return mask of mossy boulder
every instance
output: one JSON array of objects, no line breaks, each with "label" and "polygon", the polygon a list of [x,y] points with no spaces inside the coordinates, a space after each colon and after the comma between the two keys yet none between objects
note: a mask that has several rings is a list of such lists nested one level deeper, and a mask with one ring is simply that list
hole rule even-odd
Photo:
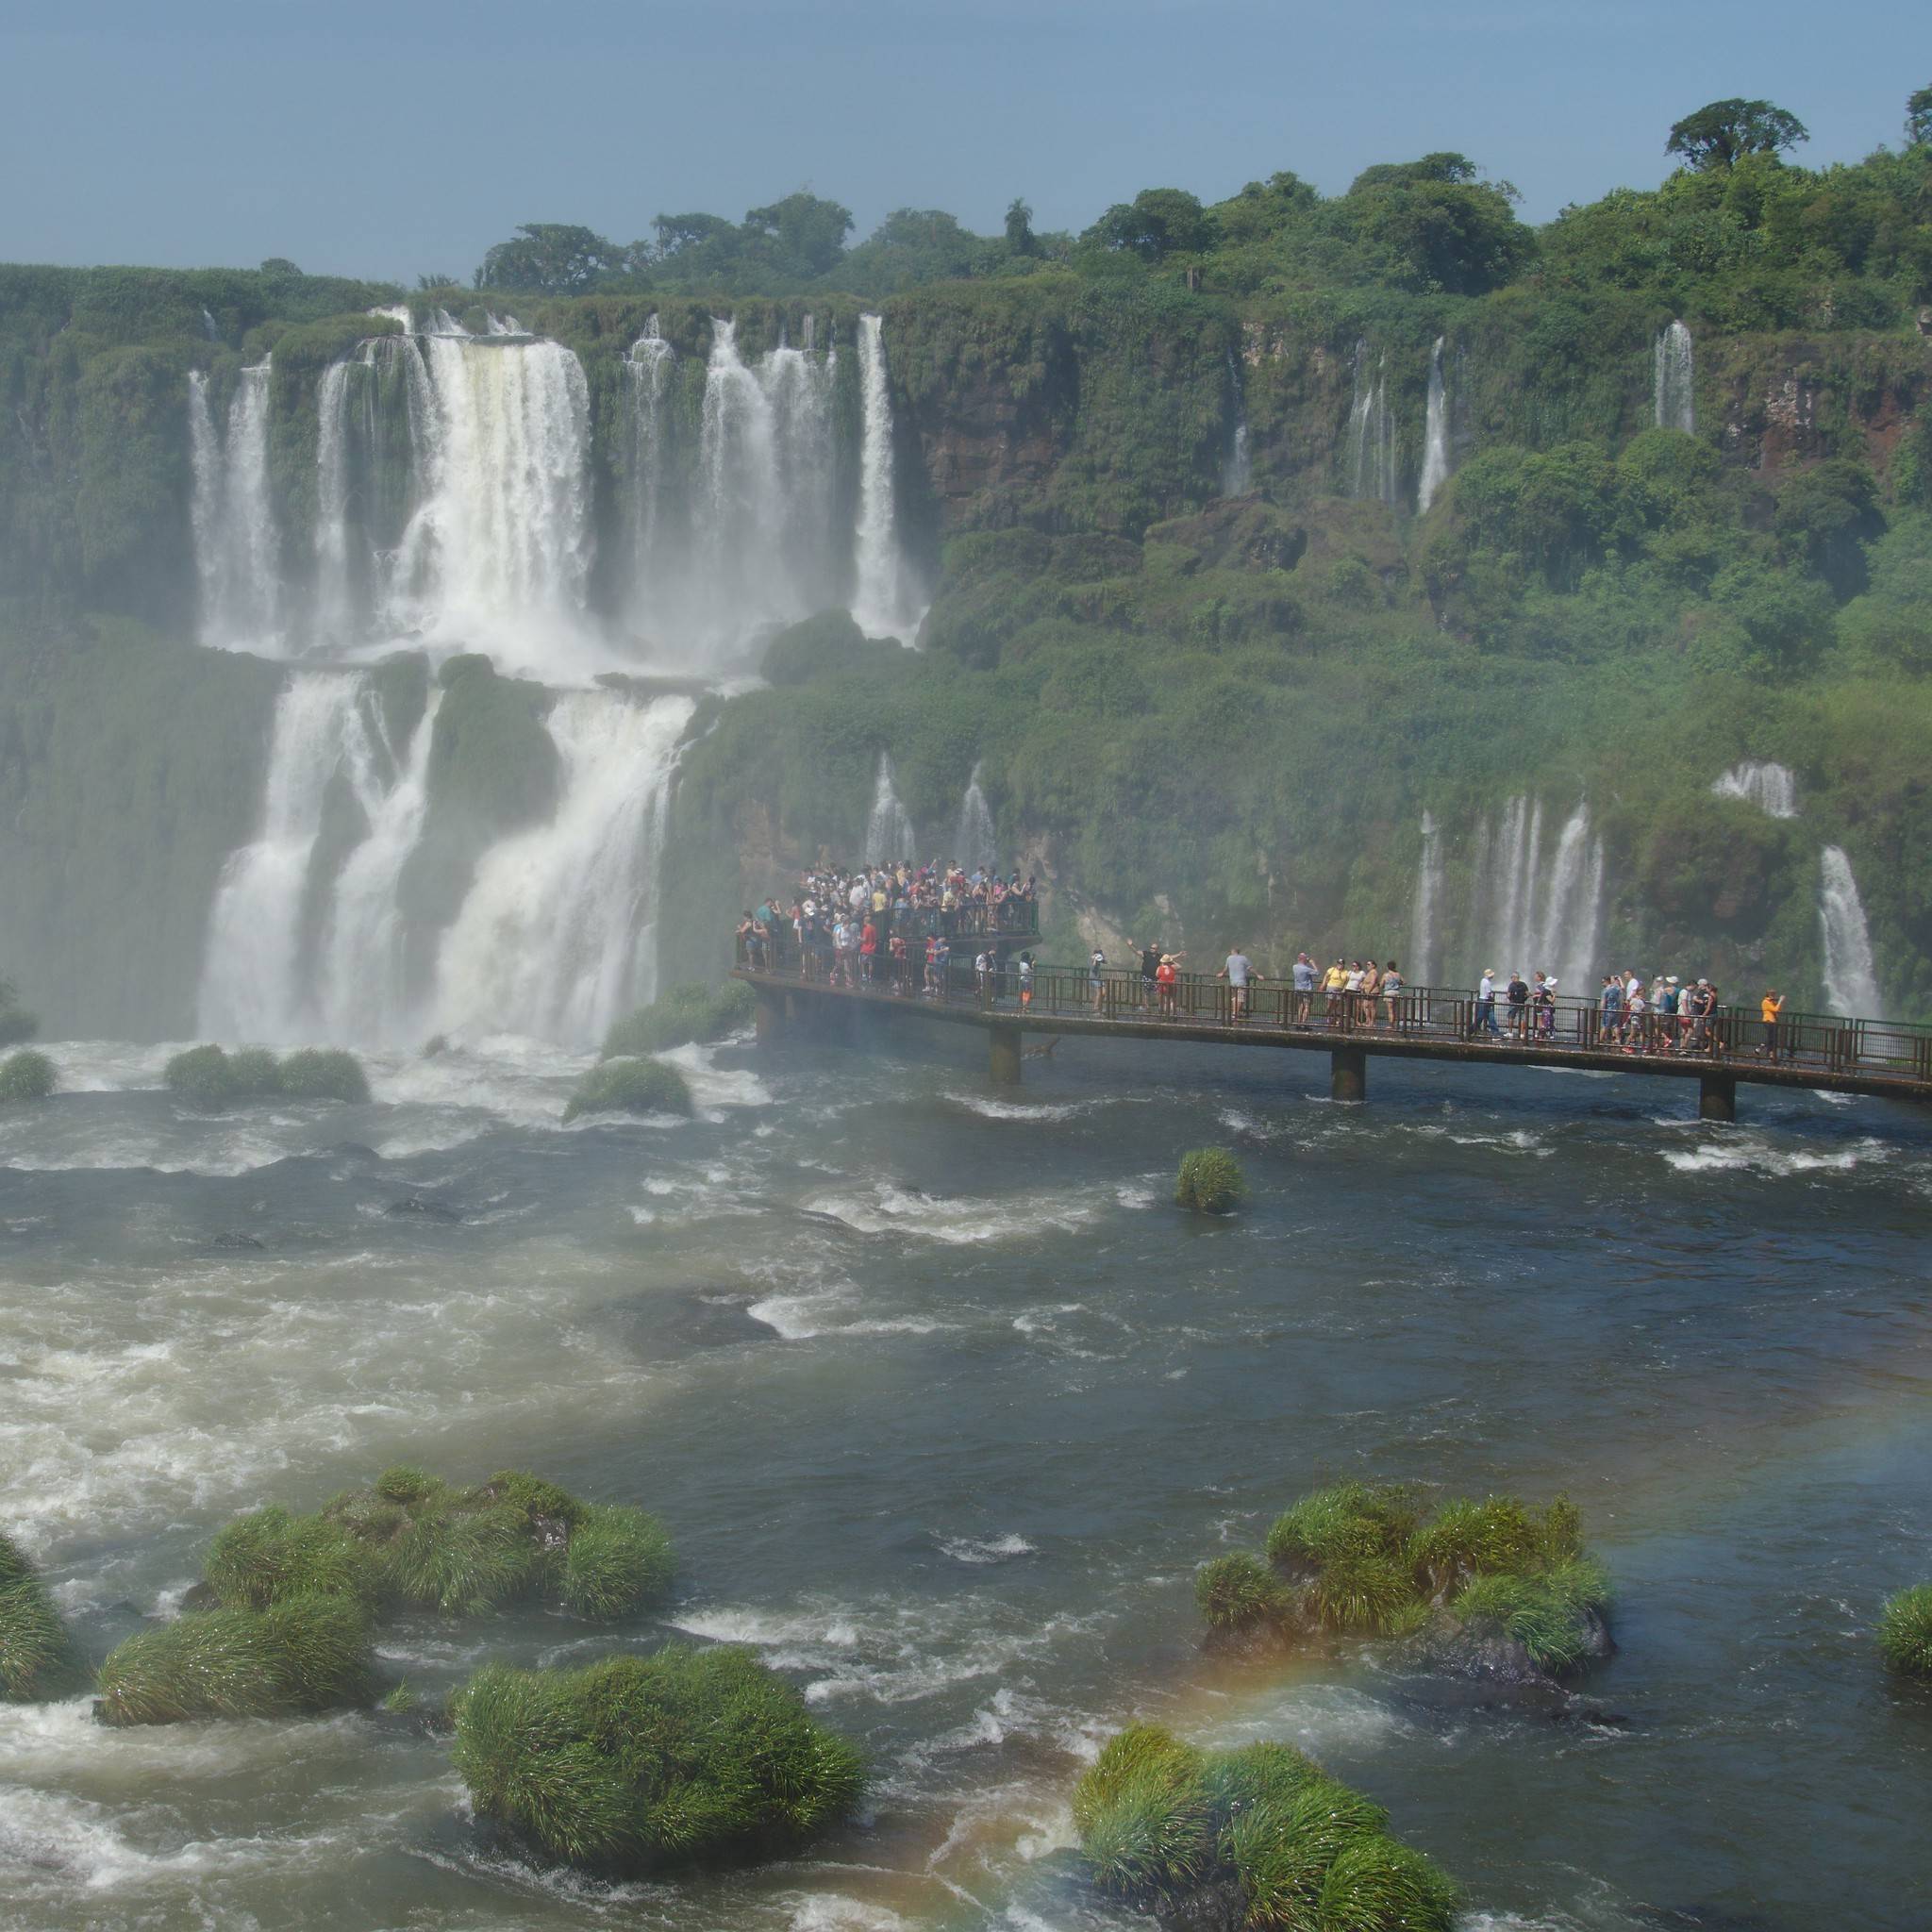
[{"label": "mossy boulder", "polygon": [[198,1719],[291,1717],[364,1706],[373,1702],[379,1689],[366,1616],[349,1597],[305,1595],[278,1600],[262,1609],[226,1607],[184,1613],[173,1623],[131,1636],[112,1652],[101,1668],[95,1715],[109,1725],[166,1724]]},{"label": "mossy boulder", "polygon": [[584,1618],[608,1621],[629,1615],[663,1598],[672,1578],[670,1541],[656,1519],[636,1508],[588,1504],[529,1472],[502,1471],[479,1486],[458,1486],[402,1464],[383,1472],[370,1488],[341,1493],[314,1514],[294,1514],[274,1505],[230,1523],[214,1540],[204,1570],[207,1588],[224,1607],[260,1608],[297,1597],[323,1594],[343,1598],[378,1616],[398,1609],[480,1615],[519,1601],[547,1601]]},{"label": "mossy boulder", "polygon": [[636,1057],[664,1051],[689,1042],[716,1041],[751,1024],[756,996],[743,981],[728,980],[715,987],[694,982],[675,987],[651,1004],[614,1023],[602,1047],[602,1058]]},{"label": "mossy boulder", "polygon": [[277,1091],[289,1098],[332,1100],[352,1104],[366,1104],[371,1097],[366,1074],[353,1054],[334,1049],[306,1048],[291,1053],[280,1062],[276,1074]]},{"label": "mossy boulder", "polygon": [[688,1082],[678,1070],[657,1060],[624,1058],[603,1061],[584,1075],[567,1104],[563,1117],[566,1124],[586,1113],[673,1114],[690,1116],[694,1109]]},{"label": "mossy boulder", "polygon": [[171,1058],[164,1072],[165,1086],[192,1105],[210,1109],[270,1098],[324,1099],[360,1104],[371,1098],[366,1076],[355,1056],[340,1050],[311,1048],[296,1050],[280,1060],[267,1048],[241,1048],[230,1054],[217,1044],[202,1044]]},{"label": "mossy boulder", "polygon": [[864,1789],[864,1766],[855,1747],[810,1718],[801,1695],[743,1649],[670,1647],[649,1657],[617,1657],[573,1671],[525,1671],[494,1664],[478,1673],[454,1700],[455,1760],[479,1817],[507,1827],[541,1857],[602,1872],[638,1871],[691,1863],[741,1863],[791,1852],[851,1812]]},{"label": "mossy boulder", "polygon": [[1204,1566],[1197,1578],[1197,1598],[1212,1644],[1264,1647],[1306,1641],[1324,1633],[1407,1640],[1423,1666],[1524,1687],[1547,1686],[1613,1651],[1606,1616],[1610,1592],[1606,1571],[1583,1548],[1579,1513],[1564,1496],[1539,1510],[1510,1496],[1447,1500],[1429,1512],[1398,1486],[1343,1483],[1307,1495],[1275,1520],[1266,1538],[1266,1564],[1248,1553],[1225,1554]]},{"label": "mossy boulder", "polygon": [[1160,1727],[1140,1724],[1110,1740],[1075,1791],[1073,1809],[1083,1857],[1100,1891],[1173,1924],[1337,1932],[1448,1932],[1460,1901],[1456,1886],[1424,1857],[1389,1834],[1387,1812],[1290,1746],[1269,1741],[1212,1754],[1190,1746]]},{"label": "mossy boulder", "polygon": [[1216,1214],[1231,1213],[1245,1194],[1245,1180],[1236,1157],[1224,1148],[1203,1148],[1184,1154],[1179,1166],[1175,1196],[1176,1205],[1189,1209]]},{"label": "mossy boulder", "polygon": [[1886,1602],[1881,1618],[1878,1640],[1882,1655],[1892,1669],[1910,1675],[1932,1679],[1932,1584],[1921,1584],[1898,1592]]},{"label": "mossy boulder", "polygon": [[42,1702],[66,1694],[85,1685],[88,1674],[71,1637],[44,1588],[16,1541],[0,1532],[0,1702]]},{"label": "mossy boulder", "polygon": [[0,1062],[0,1103],[36,1101],[46,1098],[54,1092],[57,1082],[56,1070],[49,1057],[36,1051],[26,1050],[12,1054]]}]

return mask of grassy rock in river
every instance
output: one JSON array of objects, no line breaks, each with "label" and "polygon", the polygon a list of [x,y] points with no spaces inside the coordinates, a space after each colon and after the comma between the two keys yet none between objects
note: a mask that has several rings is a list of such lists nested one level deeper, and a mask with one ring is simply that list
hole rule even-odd
[{"label": "grassy rock in river", "polygon": [[605,1060],[585,1074],[567,1104],[563,1118],[566,1124],[588,1112],[626,1112],[636,1114],[671,1113],[689,1116],[694,1110],[688,1083],[678,1070],[657,1061],[625,1058]]},{"label": "grassy rock in river", "polygon": [[602,1047],[602,1058],[633,1057],[663,1051],[692,1041],[713,1041],[749,1024],[756,1000],[751,989],[741,981],[727,980],[713,988],[693,982],[674,987],[650,1005],[638,1009],[611,1025]]},{"label": "grassy rock in river", "polygon": [[637,1509],[584,1503],[560,1488],[525,1472],[503,1471],[477,1487],[454,1486],[421,1471],[400,1466],[385,1470],[371,1488],[339,1494],[315,1514],[299,1515],[273,1506],[228,1524],[212,1544],[204,1572],[207,1588],[225,1606],[259,1608],[298,1596],[327,1593],[380,1614],[395,1607],[473,1615],[518,1601],[549,1601],[580,1616],[605,1621],[628,1615],[661,1598],[672,1577],[671,1543],[656,1519]]},{"label": "grassy rock in river", "polygon": [[1266,1648],[1327,1633],[1407,1639],[1423,1667],[1517,1686],[1546,1686],[1613,1651],[1605,1615],[1610,1593],[1605,1571],[1584,1552],[1577,1510],[1561,1496],[1541,1512],[1509,1496],[1445,1501],[1428,1515],[1400,1488],[1346,1483],[1305,1496],[1271,1525],[1265,1567],[1254,1555],[1234,1552],[1207,1564],[1197,1577],[1197,1600],[1214,1644]]},{"label": "grassy rock in river", "polygon": [[1099,1890],[1172,1924],[1203,1928],[1279,1927],[1309,1932],[1447,1932],[1458,1904],[1457,1889],[1427,1858],[1388,1835],[1386,1812],[1290,1746],[1268,1742],[1210,1754],[1183,1743],[1162,1728],[1141,1724],[1116,1735],[1081,1781],[1072,1807],[1083,1855]]},{"label": "grassy rock in river", "polygon": [[266,1098],[329,1099],[349,1103],[365,1103],[370,1097],[366,1076],[354,1056],[341,1050],[309,1048],[297,1050],[279,1061],[266,1048],[244,1048],[229,1054],[217,1044],[203,1044],[171,1058],[163,1074],[166,1086],[192,1105],[211,1108]]},{"label": "grassy rock in river", "polygon": [[1898,1592],[1886,1603],[1881,1620],[1878,1643],[1889,1665],[1900,1672],[1932,1680],[1932,1584],[1922,1584]]},{"label": "grassy rock in river", "polygon": [[0,1702],[41,1702],[71,1692],[85,1684],[88,1674],[71,1638],[45,1590],[15,1541],[0,1531]]},{"label": "grassy rock in river", "polygon": [[198,1719],[299,1716],[371,1703],[378,1690],[367,1622],[360,1607],[346,1597],[308,1595],[278,1600],[265,1609],[229,1608],[187,1612],[172,1623],[129,1638],[101,1666],[96,1717],[111,1725],[163,1724]]},{"label": "grassy rock in river", "polygon": [[1183,1156],[1178,1171],[1175,1197],[1176,1205],[1198,1211],[1219,1214],[1231,1213],[1245,1192],[1245,1179],[1234,1154],[1224,1148],[1203,1148]]},{"label": "grassy rock in river", "polygon": [[0,1063],[0,1101],[37,1101],[50,1096],[56,1089],[56,1072],[53,1062],[43,1054],[30,1049],[11,1055]]},{"label": "grassy rock in river", "polygon": [[693,1862],[744,1862],[792,1851],[850,1812],[864,1788],[864,1770],[856,1749],[809,1717],[801,1695],[742,1649],[672,1646],[648,1658],[616,1657],[575,1671],[524,1671],[494,1664],[478,1673],[455,1699],[456,1761],[480,1817],[507,1825],[541,1856],[597,1870],[624,1871]]}]

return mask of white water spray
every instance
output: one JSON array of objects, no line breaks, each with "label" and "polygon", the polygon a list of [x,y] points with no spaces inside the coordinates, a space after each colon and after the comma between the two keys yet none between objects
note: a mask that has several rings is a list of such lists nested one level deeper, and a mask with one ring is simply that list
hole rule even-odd
[{"label": "white water spray", "polygon": [[1439,337],[1432,347],[1425,414],[1424,453],[1418,491],[1418,513],[1425,513],[1450,475],[1448,408],[1442,365],[1444,340]]},{"label": "white water spray", "polygon": [[561,795],[551,823],[506,840],[486,854],[457,920],[444,937],[439,958],[436,1012],[440,1029],[525,1033],[584,1048],[596,1045],[614,1020],[656,994],[656,891],[676,749],[695,705],[689,697],[667,697],[641,706],[617,693],[591,690],[559,695],[546,722],[561,765]]},{"label": "white water spray", "polygon": [[240,371],[223,434],[217,435],[206,372],[191,372],[189,422],[192,480],[192,521],[201,600],[200,636],[207,646],[274,656],[280,655],[278,545],[269,484],[268,452],[271,363],[266,361]]},{"label": "white water spray", "polygon": [[955,832],[953,857],[969,871],[996,867],[999,856],[995,822],[980,782],[983,766],[975,762],[966,789]]},{"label": "white water spray", "polygon": [[1222,495],[1226,498],[1244,496],[1254,489],[1249,430],[1240,364],[1231,351],[1227,359],[1230,400],[1233,427],[1222,479]]},{"label": "white water spray", "polygon": [[1818,910],[1824,949],[1824,991],[1828,1010],[1841,1017],[1880,1018],[1881,999],[1875,976],[1875,963],[1866,916],[1847,854],[1835,844],[1822,849]]},{"label": "white water spray", "polygon": [[1787,767],[1776,762],[1745,760],[1728,769],[1711,784],[1713,795],[1747,802],[1774,819],[1791,819],[1799,816],[1794,774]]},{"label": "white water spray", "polygon": [[1654,410],[1656,425],[1691,433],[1695,428],[1693,338],[1681,320],[1673,320],[1656,340],[1654,351]]},{"label": "white water spray", "polygon": [[908,815],[897,793],[891,755],[882,753],[877,770],[874,791],[865,829],[863,858],[867,863],[888,863],[916,858],[917,835]]},{"label": "white water spray", "polygon": [[898,538],[893,453],[893,434],[881,317],[866,314],[859,320],[858,343],[862,410],[859,506],[854,546],[855,587],[851,610],[856,623],[870,636],[889,636],[909,644],[924,613],[916,608]]},{"label": "white water spray", "polygon": [[1442,858],[1440,829],[1430,811],[1424,809],[1421,822],[1422,847],[1413,903],[1407,978],[1412,985],[1430,985],[1437,968],[1437,932],[1441,889]]},{"label": "white water spray", "polygon": [[1565,992],[1584,992],[1602,969],[1597,957],[1601,927],[1605,858],[1602,838],[1594,833],[1587,803],[1578,805],[1561,825],[1546,869],[1543,857],[1543,806],[1521,793],[1507,802],[1496,838],[1483,840],[1476,882],[1479,942],[1490,949],[1490,957],[1477,964],[1493,964],[1502,975],[1520,969],[1526,977],[1539,971],[1557,974]]},{"label": "white water spray", "polygon": [[1371,371],[1366,341],[1357,341],[1355,359],[1355,388],[1346,437],[1350,457],[1349,495],[1357,500],[1379,500],[1393,507],[1398,497],[1393,424],[1386,400],[1386,355],[1380,356]]}]

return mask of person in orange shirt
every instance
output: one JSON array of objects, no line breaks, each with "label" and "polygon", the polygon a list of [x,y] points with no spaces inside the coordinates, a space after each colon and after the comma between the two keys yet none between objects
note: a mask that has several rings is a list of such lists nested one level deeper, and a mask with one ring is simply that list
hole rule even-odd
[{"label": "person in orange shirt", "polygon": [[1178,974],[1174,955],[1162,955],[1156,970],[1155,978],[1161,1016],[1170,1019],[1176,1018],[1176,999]]},{"label": "person in orange shirt", "polygon": [[1763,1026],[1763,1042],[1760,1048],[1760,1055],[1775,1058],[1779,1051],[1780,1017],[1785,1001],[1783,997],[1774,990],[1768,990],[1761,1000],[1761,1016]]}]

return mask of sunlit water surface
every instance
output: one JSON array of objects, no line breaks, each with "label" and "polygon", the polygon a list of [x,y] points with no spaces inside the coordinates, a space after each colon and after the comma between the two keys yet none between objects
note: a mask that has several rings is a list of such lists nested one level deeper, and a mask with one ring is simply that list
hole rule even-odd
[{"label": "sunlit water surface", "polygon": [[[1329,1105],[1319,1058],[1070,1044],[1000,1098],[974,1069],[805,1049],[764,1062],[744,1043],[679,1052],[701,1104],[696,1121],[558,1125],[579,1062],[528,1041],[492,1040],[430,1060],[374,1059],[371,1107],[263,1106],[201,1118],[158,1091],[167,1048],[61,1045],[62,1093],[0,1116],[0,1516],[27,1541],[94,1653],[177,1601],[221,1522],[270,1498],[307,1507],[402,1457],[465,1479],[514,1463],[663,1514],[680,1557],[676,1598],[661,1621],[611,1632],[541,1614],[385,1631],[388,1667],[436,1693],[488,1656],[558,1662],[656,1645],[669,1630],[752,1643],[870,1754],[876,1779],[865,1818],[798,1862],[738,1876],[611,1889],[528,1872],[483,1848],[442,1746],[370,1716],[108,1733],[81,1702],[0,1710],[0,1923],[39,1927],[818,1928],[1108,1926],[1070,1859],[1069,1792],[1104,1736],[1144,1714],[1210,1740],[1289,1738],[1372,1792],[1468,1886],[1472,1927],[1923,1926],[1932,1914],[1932,1702],[1886,1679],[1871,1640],[1883,1595],[1932,1573],[1926,1232],[1932,1222],[1932,1124],[1905,1110],[1741,1091],[1740,1126],[1698,1125],[1671,1082],[1374,1064],[1368,1108]],[[1351,1474],[1575,1497],[1618,1584],[1620,1657],[1590,1683],[1593,1721],[1450,1708],[1360,1653],[1273,1668],[1208,1664],[1197,1650],[1191,1572],[1309,1486]],[[1168,1205],[1177,1154],[1208,1141],[1238,1148],[1253,1188],[1243,1215],[1208,1224]]]}]

